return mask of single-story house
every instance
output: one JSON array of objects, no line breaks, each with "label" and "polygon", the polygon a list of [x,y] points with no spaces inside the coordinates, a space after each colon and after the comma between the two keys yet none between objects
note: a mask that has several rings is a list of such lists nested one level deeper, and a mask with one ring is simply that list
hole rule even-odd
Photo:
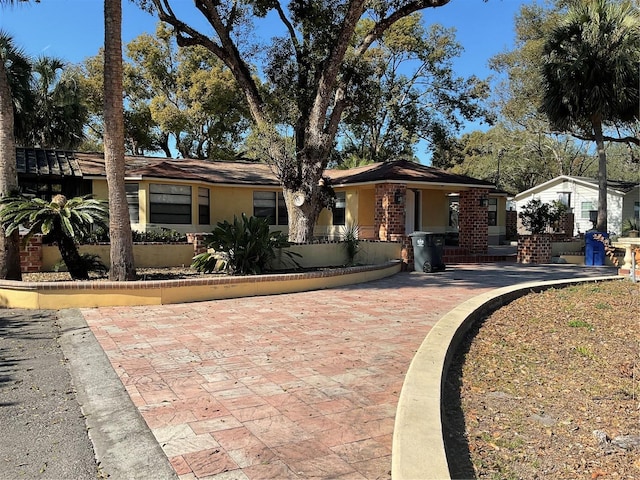
[{"label": "single-story house", "polygon": [[[573,234],[578,235],[587,231],[593,229],[592,212],[597,212],[599,202],[598,185],[598,179],[562,175],[515,195],[516,209],[519,213],[530,200],[537,199],[544,203],[559,201],[568,206],[573,212],[575,221]],[[636,182],[607,180],[607,221],[609,232],[613,234],[620,234],[622,229],[622,222],[627,218],[640,218],[640,183]]]},{"label": "single-story house", "polygon": [[[362,239],[383,240],[399,240],[416,231],[458,234],[460,246],[472,253],[485,253],[489,244],[499,244],[506,236],[506,192],[499,191],[489,182],[447,172],[417,163],[402,160],[388,163],[378,163],[347,170],[328,170],[324,173],[330,180],[337,196],[335,209],[322,211],[315,230],[317,238],[338,239],[348,225],[357,225]],[[127,156],[125,177],[132,228],[139,231],[146,231],[162,227],[182,232],[210,232],[218,222],[232,219],[242,213],[269,218],[274,228],[287,232],[287,214],[281,186],[267,164],[246,162],[216,162],[193,159],[177,159],[135,156]],[[20,187],[24,193],[49,198],[58,191],[71,196],[90,193],[99,198],[108,198],[104,159],[103,154],[17,148],[17,158]]]}]

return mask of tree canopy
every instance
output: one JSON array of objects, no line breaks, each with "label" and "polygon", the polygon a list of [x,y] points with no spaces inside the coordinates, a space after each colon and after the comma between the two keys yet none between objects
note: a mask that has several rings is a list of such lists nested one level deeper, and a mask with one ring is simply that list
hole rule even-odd
[{"label": "tree canopy", "polygon": [[[210,31],[201,30],[193,23],[184,20],[185,5],[171,0],[138,0],[142,6],[157,13],[159,19],[172,26],[179,46],[201,45],[218,57],[231,71],[245,97],[254,126],[265,146],[262,150],[269,153],[267,160],[282,184],[289,214],[290,239],[294,241],[310,240],[319,213],[322,208],[320,180],[329,160],[343,116],[353,103],[353,95],[361,65],[371,47],[383,41],[383,35],[400,20],[420,10],[445,6],[450,0],[409,0],[393,2],[379,1],[372,2],[336,0],[283,3],[259,0],[242,3],[223,1],[214,3],[204,0],[195,0],[192,10],[199,12]],[[255,25],[267,17],[278,24],[269,45],[256,45]],[[304,199],[303,205],[294,205],[293,196]],[[357,31],[363,19],[369,22],[363,31]],[[293,137],[293,149],[289,148],[287,136]]]}]

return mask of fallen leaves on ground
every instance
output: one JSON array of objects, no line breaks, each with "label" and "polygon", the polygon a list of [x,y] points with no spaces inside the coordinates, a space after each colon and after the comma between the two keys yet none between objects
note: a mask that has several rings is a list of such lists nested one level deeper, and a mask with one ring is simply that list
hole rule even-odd
[{"label": "fallen leaves on ground", "polygon": [[474,328],[454,359],[447,379],[444,404],[445,441],[453,478],[506,479],[640,479],[640,358],[640,287],[627,280],[583,284],[529,294],[498,310]]}]

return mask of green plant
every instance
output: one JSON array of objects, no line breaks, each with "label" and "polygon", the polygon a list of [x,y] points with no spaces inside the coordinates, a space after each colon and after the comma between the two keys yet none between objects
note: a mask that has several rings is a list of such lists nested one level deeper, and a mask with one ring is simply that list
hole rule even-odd
[{"label": "green plant", "polygon": [[579,320],[571,320],[573,321],[569,321],[568,325],[571,327],[576,328],[584,328],[591,329],[592,325],[585,321]]},{"label": "green plant", "polygon": [[[95,272],[101,274],[105,274],[108,272],[108,268],[102,261],[99,255],[86,253],[80,255],[81,259],[84,264],[87,271],[91,272]],[[67,271],[65,262],[62,260],[53,265],[53,271],[57,272],[62,271]]]},{"label": "green plant", "polygon": [[[269,269],[273,260],[277,259],[277,250],[291,246],[284,234],[278,231],[270,232],[268,220],[243,214],[240,219],[234,216],[233,224],[227,221],[219,222],[217,226],[207,238],[207,245],[214,252],[205,252],[194,257],[191,266],[198,271],[207,273],[224,270],[233,275],[261,274]],[[293,257],[301,255],[293,252],[283,252],[297,265]]]},{"label": "green plant", "polygon": [[519,214],[523,226],[533,234],[539,234],[544,233],[552,221],[554,213],[552,212],[552,208],[549,204],[543,203],[538,199],[533,199],[526,204],[525,204],[522,210]]},{"label": "green plant", "polygon": [[48,202],[39,198],[30,198],[22,196],[12,197],[7,197],[0,199],[0,223],[4,226],[6,236],[10,235],[22,226],[28,230],[24,242],[37,232],[50,237],[56,244],[73,280],[84,280],[89,278],[86,265],[78,251],[76,242],[85,237],[90,233],[94,225],[105,225],[108,217],[108,208],[105,202],[94,199],[90,195],[68,199],[63,195],[57,194]]},{"label": "green plant", "polygon": [[623,221],[622,226],[622,235],[625,236],[629,233],[633,231],[640,231],[640,220],[635,218],[627,218]]},{"label": "green plant", "polygon": [[350,224],[345,227],[342,237],[342,241],[344,244],[347,253],[348,261],[349,265],[353,265],[355,257],[359,250],[359,246],[360,242],[359,237],[359,228],[357,224]]},{"label": "green plant", "polygon": [[143,232],[137,231],[132,231],[133,242],[137,242],[141,243],[145,242],[164,243],[182,243],[186,242],[186,235],[169,228],[161,227],[161,228]]}]

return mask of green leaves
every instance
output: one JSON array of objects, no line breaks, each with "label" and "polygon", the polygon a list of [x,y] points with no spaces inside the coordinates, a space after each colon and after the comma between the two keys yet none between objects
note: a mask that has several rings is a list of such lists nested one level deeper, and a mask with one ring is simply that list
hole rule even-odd
[{"label": "green leaves", "polygon": [[[227,221],[219,222],[208,239],[208,246],[215,252],[207,252],[194,257],[192,267],[198,271],[208,273],[221,270],[226,270],[232,274],[242,275],[263,273],[268,270],[272,261],[277,257],[277,249],[285,248],[290,246],[285,235],[278,231],[270,232],[268,220],[252,216],[248,217],[243,213],[240,219],[234,216],[233,224]],[[291,252],[285,252],[290,259],[296,255]]]},{"label": "green leaves", "polygon": [[90,195],[65,200],[63,196],[57,196],[50,202],[37,198],[28,198],[23,196],[13,197],[7,197],[0,199],[0,221],[6,230],[7,236],[22,226],[28,231],[27,237],[37,233],[45,235],[52,235],[56,241],[65,236],[74,239],[79,239],[88,234],[94,224],[105,225],[108,217],[108,209],[105,202],[93,199]]}]

